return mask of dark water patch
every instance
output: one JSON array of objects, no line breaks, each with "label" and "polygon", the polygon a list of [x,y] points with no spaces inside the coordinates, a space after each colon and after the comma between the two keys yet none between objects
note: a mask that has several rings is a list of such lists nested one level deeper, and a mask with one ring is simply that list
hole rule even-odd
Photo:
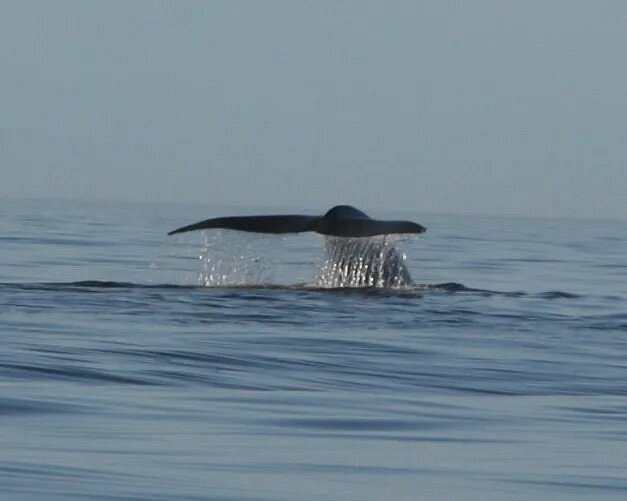
[{"label": "dark water patch", "polygon": [[47,400],[27,398],[0,397],[0,417],[5,416],[42,415],[41,414],[77,413],[82,412],[86,408],[81,405],[72,404],[57,400]]},{"label": "dark water patch", "polygon": [[627,493],[627,480],[625,477],[572,475],[573,476],[560,476],[560,478],[550,478],[535,480],[534,479],[508,480],[508,482],[513,482],[528,485],[534,485],[554,490],[564,491],[574,495],[588,494],[593,495],[600,495],[604,493]]},{"label": "dark water patch", "polygon": [[468,287],[460,283],[452,282],[448,282],[431,285],[427,285],[425,286],[427,290],[434,291],[445,292],[453,294],[458,293],[462,293],[477,294],[484,297],[497,296],[510,297],[514,298],[527,296],[527,293],[520,291],[502,291],[483,289]]},{"label": "dark water patch", "polygon": [[298,348],[307,353],[327,352],[340,354],[342,353],[346,354],[357,353],[395,356],[395,355],[416,357],[429,355],[434,352],[428,346],[422,347],[410,346],[406,344],[402,344],[387,342],[383,339],[379,341],[354,339],[337,339],[325,337],[312,337],[308,335],[304,335],[296,337],[287,337],[265,336],[257,342],[272,345],[276,343],[285,347]]},{"label": "dark water patch", "polygon": [[36,379],[57,379],[73,381],[82,381],[94,384],[102,384],[109,383],[139,385],[153,385],[157,384],[155,381],[140,377],[117,374],[107,371],[100,371],[79,366],[67,367],[42,366],[31,364],[8,363],[4,362],[0,364],[0,372],[5,377],[15,379],[25,379],[29,380]]},{"label": "dark water patch", "polygon": [[387,431],[380,433],[367,430],[363,433],[358,432],[352,433],[348,430],[341,430],[337,431],[314,427],[314,431],[307,431],[299,428],[295,430],[290,427],[281,429],[272,426],[255,432],[270,436],[291,437],[306,437],[316,439],[326,438],[334,440],[390,442],[436,444],[454,444],[484,446],[488,444],[514,444],[522,442],[522,439],[511,438],[503,439],[484,436],[477,438],[458,435],[438,435],[435,429],[427,427],[424,434],[417,434],[416,430],[409,428],[405,434],[394,433]]},{"label": "dark water patch", "polygon": [[536,297],[543,299],[577,299],[582,297],[577,294],[570,293],[561,291],[548,291],[536,295]]},{"label": "dark water patch", "polygon": [[137,289],[141,290],[144,289],[165,289],[186,290],[203,289],[203,287],[196,285],[158,284],[144,284],[127,282],[111,281],[89,280],[83,280],[81,281],[66,282],[16,283],[0,283],[0,289],[34,291],[79,291],[83,290],[87,292],[96,289],[128,289],[132,290]]},{"label": "dark water patch", "polygon": [[254,392],[277,391],[286,391],[298,389],[298,386],[280,382],[275,383],[264,381],[261,377],[257,378],[248,378],[234,377],[224,374],[217,374],[194,370],[158,369],[151,369],[146,371],[146,374],[156,381],[160,381],[162,385],[173,387],[184,387],[192,385],[215,389],[222,389],[236,391],[249,391]]},{"label": "dark water patch", "polygon": [[276,284],[227,285],[211,286],[170,284],[145,284],[128,282],[88,280],[69,282],[17,283],[0,283],[0,289],[32,291],[45,291],[92,292],[100,290],[161,290],[165,292],[169,290],[186,291],[205,291],[218,293],[220,297],[227,299],[239,299],[268,301],[279,300],[272,292],[333,294],[331,295],[383,298],[422,299],[427,293],[442,292],[453,294],[466,294],[486,297],[497,296],[513,298],[532,297],[543,299],[579,299],[581,295],[558,290],[532,294],[522,291],[501,291],[468,287],[461,283],[451,282],[432,284],[420,284],[413,286],[393,288],[367,287],[322,287],[305,284],[286,285]]},{"label": "dark water patch", "polygon": [[133,479],[140,479],[145,477],[125,472],[114,471],[110,472],[94,468],[82,467],[74,466],[70,467],[15,461],[0,461],[0,471],[6,474],[23,475],[33,475],[47,477],[63,478],[68,480],[72,479],[79,480],[88,477],[95,480],[114,480],[121,477],[127,477]]},{"label": "dark water patch", "polygon": [[[332,463],[326,464],[319,464],[307,462],[299,462],[295,463],[263,463],[243,466],[244,471],[266,472],[297,473],[309,472],[338,475],[383,475],[387,476],[392,475],[414,475],[420,472],[421,468],[374,466]],[[239,469],[243,469],[240,465]]]},{"label": "dark water patch", "polygon": [[283,428],[294,428],[330,430],[339,432],[348,431],[374,432],[389,431],[414,431],[430,429],[441,426],[441,424],[425,420],[421,422],[390,419],[370,419],[310,418],[294,418],[290,419],[280,419],[268,421],[267,424]]},{"label": "dark water patch", "polygon": [[[139,500],[160,499],[172,499],[177,489],[172,489],[170,493],[150,487],[159,481],[153,477],[124,471],[123,467],[107,466],[90,468],[82,465],[56,465],[45,462],[33,462],[10,460],[0,461],[0,484],[3,494],[9,494],[14,499],[96,499],[106,500],[135,499]],[[184,499],[207,499],[201,496],[186,495]],[[234,499],[217,497],[216,499]]]},{"label": "dark water patch", "polygon": [[242,356],[228,356],[210,353],[190,352],[167,350],[160,351],[146,350],[105,350],[109,353],[113,353],[119,355],[130,355],[134,357],[148,358],[158,364],[165,363],[190,363],[188,362],[207,364],[224,368],[230,368],[237,370],[244,367],[247,368],[259,366],[260,362],[256,361],[252,361]]},{"label": "dark water patch", "polygon": [[610,404],[598,405],[593,407],[573,406],[561,407],[562,410],[567,412],[577,418],[577,419],[586,418],[596,422],[600,419],[606,422],[613,421],[621,422],[622,423],[627,422],[627,404],[623,403],[621,404]]},{"label": "dark water patch", "polygon": [[615,314],[594,315],[586,316],[581,316],[575,328],[580,329],[592,329],[598,331],[611,331],[615,330],[622,331],[627,331],[627,313],[617,313]]},{"label": "dark water patch", "polygon": [[621,263],[591,263],[590,266],[594,268],[597,268],[605,270],[605,269],[610,270],[619,270],[623,271],[623,272],[627,270],[627,264]]},{"label": "dark water patch", "polygon": [[[368,286],[360,287],[321,287],[313,285],[303,284],[286,285],[278,284],[223,285],[213,286],[169,284],[146,284],[126,282],[90,280],[68,282],[0,283],[0,288],[19,290],[42,291],[96,289],[147,289],[204,290],[209,291],[224,292],[226,297],[242,297],[242,293],[259,293],[276,291],[283,292],[294,292],[327,293],[343,295],[351,295],[381,297],[421,297],[420,293],[428,291],[463,292],[471,292],[509,295],[518,293],[503,292],[469,288],[460,283],[446,283],[431,285],[419,285],[394,288],[372,287]],[[252,299],[256,296],[245,296]]]},{"label": "dark water patch", "polygon": [[517,263],[531,263],[548,264],[563,263],[563,261],[559,259],[543,258],[526,257],[520,258],[514,258],[510,257],[502,260]]},{"label": "dark water patch", "polygon": [[105,281],[89,280],[75,282],[50,284],[50,286],[60,289],[68,287],[73,288],[102,289],[151,289],[155,288],[172,289],[181,289],[197,288],[193,286],[184,286],[169,284],[160,284],[156,285],[150,284],[139,284],[127,282]]}]

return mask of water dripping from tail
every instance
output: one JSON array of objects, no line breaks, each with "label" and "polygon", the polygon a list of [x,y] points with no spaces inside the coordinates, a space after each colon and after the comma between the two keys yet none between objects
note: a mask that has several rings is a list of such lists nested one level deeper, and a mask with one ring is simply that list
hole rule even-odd
[{"label": "water dripping from tail", "polygon": [[325,242],[325,258],[319,269],[315,279],[315,284],[320,287],[336,288],[341,287],[362,287],[395,288],[405,287],[414,285],[412,279],[405,265],[406,255],[398,251],[392,243],[399,239],[387,235],[377,237],[361,238],[326,237]]}]

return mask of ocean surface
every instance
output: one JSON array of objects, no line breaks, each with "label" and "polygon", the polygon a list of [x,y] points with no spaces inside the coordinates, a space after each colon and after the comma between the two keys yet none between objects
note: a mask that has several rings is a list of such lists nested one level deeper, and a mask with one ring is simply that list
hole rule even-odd
[{"label": "ocean surface", "polygon": [[404,217],[427,226],[427,234],[395,241],[417,285],[409,288],[325,288],[317,278],[324,263],[324,238],[314,234],[278,236],[221,231],[165,236],[168,230],[212,216],[261,212],[261,208],[25,200],[0,200],[0,499],[412,500],[417,499],[627,499],[627,220],[543,219],[380,212],[360,207],[374,217]]}]

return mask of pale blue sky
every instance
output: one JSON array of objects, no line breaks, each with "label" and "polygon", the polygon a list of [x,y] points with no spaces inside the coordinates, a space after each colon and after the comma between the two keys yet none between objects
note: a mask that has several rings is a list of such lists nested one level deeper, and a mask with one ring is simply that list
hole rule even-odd
[{"label": "pale blue sky", "polygon": [[0,197],[49,197],[151,201],[182,201],[308,209],[318,213],[337,203],[351,203],[369,211],[388,209],[433,212],[612,217],[627,217],[627,2],[621,1],[299,1],[19,1],[0,1]]}]

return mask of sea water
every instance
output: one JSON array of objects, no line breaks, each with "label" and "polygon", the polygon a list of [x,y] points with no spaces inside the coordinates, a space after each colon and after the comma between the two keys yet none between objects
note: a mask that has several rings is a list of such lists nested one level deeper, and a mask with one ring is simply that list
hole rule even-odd
[{"label": "sea water", "polygon": [[211,216],[265,212],[259,208],[25,200],[1,200],[0,205],[0,499],[199,499],[254,500],[572,499],[627,499],[627,221],[376,213],[362,206],[373,217],[404,217],[426,225],[427,234],[394,242],[417,286],[400,288],[338,287],[317,279],[327,266],[324,237],[313,234],[274,236],[212,230],[167,237],[167,230]]}]

